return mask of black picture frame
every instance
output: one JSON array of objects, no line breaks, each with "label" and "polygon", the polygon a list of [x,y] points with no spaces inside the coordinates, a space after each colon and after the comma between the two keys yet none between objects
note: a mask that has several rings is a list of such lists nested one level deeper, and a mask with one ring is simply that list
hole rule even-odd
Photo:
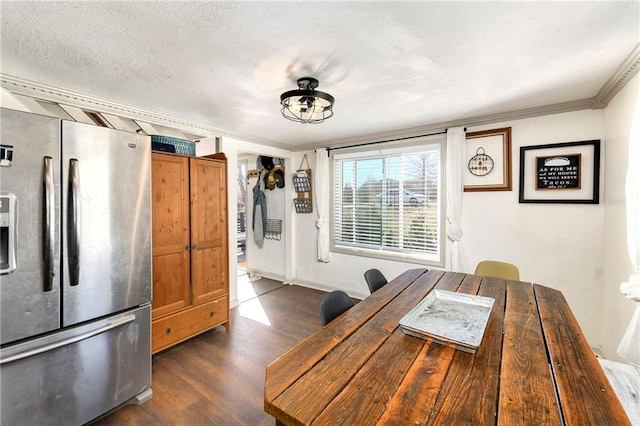
[{"label": "black picture frame", "polygon": [[519,203],[549,203],[572,204],[599,204],[600,200],[599,192],[600,180],[600,140],[588,140],[584,141],[569,142],[520,147],[520,162]]}]

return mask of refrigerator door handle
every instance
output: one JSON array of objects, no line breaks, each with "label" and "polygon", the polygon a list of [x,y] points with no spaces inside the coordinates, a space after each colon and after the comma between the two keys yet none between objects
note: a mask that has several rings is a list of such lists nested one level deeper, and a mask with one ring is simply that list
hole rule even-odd
[{"label": "refrigerator door handle", "polygon": [[71,286],[77,286],[79,283],[80,268],[79,257],[79,225],[78,221],[79,215],[79,196],[79,165],[77,159],[70,159],[69,164],[69,178],[67,218],[67,234],[69,273],[69,281]]},{"label": "refrigerator door handle", "polygon": [[54,273],[54,246],[53,242],[55,238],[55,198],[54,185],[53,158],[49,156],[45,156],[43,165],[44,169],[43,178],[43,245],[43,291],[46,292],[52,291],[53,287]]},{"label": "refrigerator door handle", "polygon": [[0,365],[5,364],[23,359],[46,352],[81,341],[131,322],[135,321],[136,315],[130,314],[112,321],[105,325],[94,330],[53,343],[4,358],[0,360]]}]

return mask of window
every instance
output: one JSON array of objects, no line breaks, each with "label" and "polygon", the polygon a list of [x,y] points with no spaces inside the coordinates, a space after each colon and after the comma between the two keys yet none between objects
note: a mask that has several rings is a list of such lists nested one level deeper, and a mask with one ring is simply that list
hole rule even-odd
[{"label": "window", "polygon": [[439,265],[443,264],[441,244],[442,232],[442,180],[441,175],[443,138],[436,141],[424,142],[419,146],[381,151],[335,155],[333,165],[334,177],[333,200],[333,251],[399,260],[418,261]]}]

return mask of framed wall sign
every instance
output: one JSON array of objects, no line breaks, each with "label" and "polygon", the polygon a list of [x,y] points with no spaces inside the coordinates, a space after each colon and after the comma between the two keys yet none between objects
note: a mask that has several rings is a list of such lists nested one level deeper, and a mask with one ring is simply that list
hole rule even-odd
[{"label": "framed wall sign", "polygon": [[511,127],[473,132],[466,133],[465,158],[466,163],[463,173],[464,192],[489,191],[510,191],[512,187],[511,156]]},{"label": "framed wall sign", "polygon": [[520,174],[519,203],[568,203],[599,204],[600,141],[601,140],[591,140],[587,141],[573,142],[520,147]]}]

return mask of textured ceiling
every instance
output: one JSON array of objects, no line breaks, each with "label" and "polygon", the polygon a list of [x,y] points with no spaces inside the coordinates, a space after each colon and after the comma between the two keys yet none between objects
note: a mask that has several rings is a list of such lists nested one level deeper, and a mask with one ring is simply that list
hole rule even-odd
[{"label": "textured ceiling", "polygon": [[[192,122],[296,146],[336,141],[375,133],[390,132],[438,123],[594,97],[640,41],[640,2],[218,2],[208,1],[170,2],[1,2],[1,73],[97,97]],[[296,78],[307,75],[320,79],[320,89],[336,97],[335,116],[321,125],[303,125],[285,120],[280,114],[279,94],[295,88]]]}]

